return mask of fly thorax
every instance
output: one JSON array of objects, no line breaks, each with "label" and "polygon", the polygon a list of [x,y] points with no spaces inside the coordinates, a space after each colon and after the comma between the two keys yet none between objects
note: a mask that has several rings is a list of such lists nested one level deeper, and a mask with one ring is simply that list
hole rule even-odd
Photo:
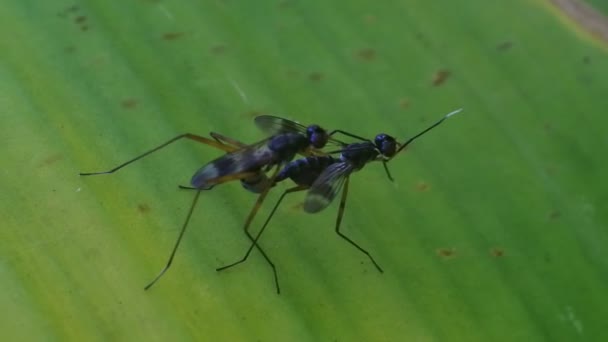
[{"label": "fly thorax", "polygon": [[305,150],[308,146],[308,141],[306,137],[300,134],[296,133],[285,133],[274,136],[269,142],[268,145],[269,149],[276,153],[277,159],[283,161],[289,161],[293,159],[296,153]]},{"label": "fly thorax", "polygon": [[363,143],[357,143],[348,145],[342,152],[340,158],[343,161],[348,162],[354,164],[357,169],[361,168],[368,162],[373,160],[377,157],[379,153],[377,149],[372,142],[365,142]]}]

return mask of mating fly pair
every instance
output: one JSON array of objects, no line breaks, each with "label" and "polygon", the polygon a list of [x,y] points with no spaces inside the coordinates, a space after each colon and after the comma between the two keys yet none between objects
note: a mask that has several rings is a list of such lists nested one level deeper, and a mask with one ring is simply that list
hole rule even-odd
[{"label": "mating fly pair", "polygon": [[[357,139],[364,139],[341,130],[335,130],[328,132],[317,125],[304,126],[289,120],[273,116],[263,115],[255,118],[256,125],[271,136],[259,142],[248,145],[214,132],[209,133],[213,139],[189,133],[179,135],[156,147],[107,171],[88,173],[79,173],[83,176],[110,174],[177,141],[185,138],[208,145],[226,152],[226,154],[208,163],[199,169],[193,176],[191,180],[192,189],[197,190],[176,242],[165,267],[161,271],[145,288],[146,290],[156,283],[170,267],[187,227],[201,192],[212,188],[216,185],[238,179],[246,189],[260,195],[246,221],[244,230],[249,239],[253,242],[254,238],[249,232],[248,227],[271,187],[275,184],[275,178],[279,171],[299,153],[305,156],[311,156],[322,153],[318,150],[322,148],[329,142],[341,146],[345,144],[333,138],[334,134],[338,133]],[[279,291],[278,279],[274,265],[263,250],[258,247],[261,253],[273,269],[277,291]],[[266,173],[273,169],[272,173],[269,178]]]},{"label": "mating fly pair", "polygon": [[[252,242],[244,257],[239,261],[216,269],[222,271],[245,261],[254,247],[258,249],[273,270],[276,289],[279,294],[280,289],[275,265],[256,242],[263,232],[286,194],[309,189],[304,208],[305,212],[315,213],[327,207],[342,189],[342,198],[335,229],[337,234],[369,257],[378,270],[383,271],[369,253],[339,230],[347,196],[349,175],[362,168],[370,161],[382,161],[388,176],[392,180],[386,164],[392,158],[414,140],[438,125],[460,109],[447,115],[433,125],[402,144],[398,144],[395,139],[385,134],[378,134],[373,142],[341,130],[335,130],[329,133],[316,125],[306,127],[292,121],[272,116],[260,116],[255,119],[256,125],[272,136],[255,144],[247,145],[216,133],[209,133],[214,140],[194,134],[182,134],[108,171],[92,173],[80,173],[84,176],[112,173],[178,140],[185,138],[206,144],[226,152],[226,154],[210,162],[198,170],[191,179],[192,189],[197,190],[182,228],[165,267],[161,271],[145,288],[146,290],[156,283],[170,267],[202,190],[209,190],[215,185],[234,180],[241,180],[242,185],[249,191],[260,194],[245,223],[244,230],[247,236]],[[249,233],[249,226],[269,191],[275,184],[289,178],[298,185],[287,190],[282,194],[259,233],[255,238]],[[337,132],[363,142],[347,145],[331,137]],[[320,150],[329,142],[342,146],[340,150],[323,154]],[[290,162],[298,153],[306,157]],[[275,168],[269,178],[266,173]],[[341,153],[337,159],[331,155]]]},{"label": "mating fly pair", "polygon": [[[328,152],[324,155],[318,155],[308,156],[288,163],[274,179],[274,185],[286,179],[291,179],[297,186],[285,190],[279,198],[259,232],[241,260],[217,269],[224,270],[242,263],[247,260],[254,247],[260,248],[258,241],[284,198],[288,194],[301,191],[308,190],[304,203],[304,211],[310,213],[316,213],[324,209],[333,201],[340,191],[342,192],[335,228],[335,233],[368,257],[379,272],[383,273],[382,269],[369,252],[339,230],[345,208],[348,191],[349,178],[351,174],[362,169],[366,164],[375,161],[382,161],[389,180],[393,180],[387,166],[388,162],[415,140],[440,124],[449,117],[456,114],[463,109],[458,109],[448,114],[424,130],[402,143],[398,143],[394,137],[383,133],[376,135],[374,141],[358,138],[365,141],[343,146],[340,150]],[[280,292],[275,267],[271,264],[275,274],[275,282],[277,286],[277,292]],[[332,155],[339,153],[338,158]]]}]

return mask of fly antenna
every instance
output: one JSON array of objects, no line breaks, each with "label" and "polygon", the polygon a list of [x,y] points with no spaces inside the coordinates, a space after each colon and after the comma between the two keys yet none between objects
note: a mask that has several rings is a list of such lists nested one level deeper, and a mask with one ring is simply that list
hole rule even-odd
[{"label": "fly antenna", "polygon": [[400,146],[400,148],[396,151],[395,155],[397,154],[416,139],[423,135],[442,123],[443,121],[452,116],[462,111],[462,107],[458,109],[453,111],[447,114],[438,121],[436,122],[432,125],[416,135],[409,139],[404,143]]}]

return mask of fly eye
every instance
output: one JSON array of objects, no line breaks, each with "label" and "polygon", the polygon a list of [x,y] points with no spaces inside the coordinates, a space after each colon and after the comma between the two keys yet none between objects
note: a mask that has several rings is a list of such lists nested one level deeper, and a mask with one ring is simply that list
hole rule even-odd
[{"label": "fly eye", "polygon": [[374,141],[376,147],[380,149],[380,151],[383,144],[383,143],[387,136],[386,134],[377,134]]},{"label": "fly eye", "polygon": [[323,131],[320,126],[316,125],[311,125],[307,127],[307,135],[310,137]]}]

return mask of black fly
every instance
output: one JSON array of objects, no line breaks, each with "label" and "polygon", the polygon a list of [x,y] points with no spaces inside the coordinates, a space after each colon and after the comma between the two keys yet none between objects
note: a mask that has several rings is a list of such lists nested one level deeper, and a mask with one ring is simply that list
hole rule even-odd
[{"label": "black fly", "polygon": [[[318,125],[304,126],[293,121],[274,116],[264,115],[255,118],[256,125],[271,136],[254,144],[247,145],[217,133],[210,133],[214,140],[201,136],[188,133],[177,136],[162,144],[108,171],[89,173],[80,173],[81,176],[111,174],[130,164],[179,140],[185,138],[211,146],[226,152],[226,154],[208,163],[199,169],[193,176],[191,180],[192,189],[197,190],[181,230],[166,265],[160,272],[145,288],[146,290],[156,283],[170,267],[202,190],[209,190],[216,185],[235,180],[240,180],[245,188],[252,192],[260,194],[256,205],[248,217],[244,229],[250,240],[255,241],[248,229],[250,223],[269,190],[275,183],[274,179],[281,167],[293,159],[297,153],[307,156],[319,154],[319,150],[330,142],[341,146],[345,144],[330,137],[334,134],[340,133],[353,138],[363,139],[349,133],[339,130],[335,130],[329,133]],[[272,267],[276,277],[274,266],[263,250],[257,247]],[[275,169],[269,178],[265,172]]]},{"label": "black fly", "polygon": [[[252,250],[257,244],[258,240],[264,231],[273,215],[286,195],[290,193],[308,190],[304,205],[304,211],[310,213],[316,213],[327,207],[341,190],[342,194],[335,226],[335,230],[338,235],[367,256],[380,273],[384,273],[382,269],[369,252],[340,231],[340,226],[345,208],[348,191],[349,178],[352,173],[360,170],[368,163],[374,161],[381,161],[385,168],[388,178],[393,180],[388,170],[387,163],[407,146],[415,140],[440,124],[446,119],[462,110],[459,109],[448,114],[432,125],[400,145],[392,136],[385,134],[378,134],[373,141],[367,140],[363,142],[346,145],[339,151],[328,152],[328,155],[306,157],[288,163],[274,179],[274,184],[290,178],[297,185],[284,191],[277,202],[243,258],[231,264],[218,268],[218,270],[224,270],[246,261]],[[340,153],[338,159],[330,154],[334,153]],[[273,264],[275,275],[275,282],[277,281],[275,268]],[[276,282],[277,292],[279,292],[278,282]]]}]

